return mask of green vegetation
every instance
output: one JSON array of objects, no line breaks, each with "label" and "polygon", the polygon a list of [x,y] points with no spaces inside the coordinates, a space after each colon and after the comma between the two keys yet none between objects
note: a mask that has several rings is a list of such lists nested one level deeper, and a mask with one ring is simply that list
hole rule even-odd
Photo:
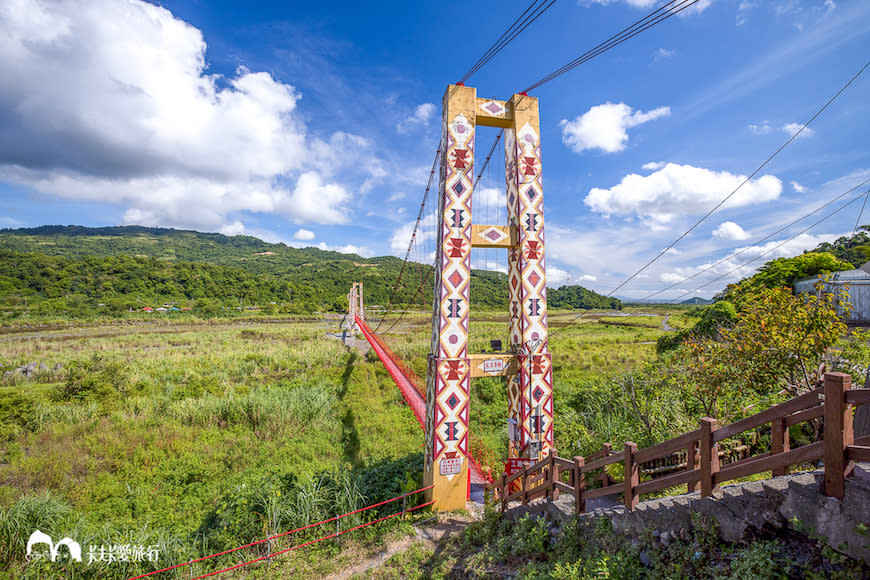
[{"label": "green vegetation", "polygon": [[[46,226],[30,229],[0,230],[0,320],[117,317],[129,311],[168,303],[193,308],[197,316],[226,315],[226,309],[256,307],[268,316],[280,313],[303,314],[327,311],[343,312],[346,308],[346,292],[354,281],[363,281],[366,304],[411,305],[425,310],[431,298],[433,279],[431,265],[408,264],[402,276],[402,283],[394,296],[393,289],[402,267],[402,260],[394,257],[363,258],[356,255],[267,243],[249,236],[234,236],[138,226],[95,228],[72,226]],[[472,271],[471,300],[477,307],[507,309],[507,277],[500,272]],[[573,308],[619,308],[619,300],[608,299],[577,285],[553,291],[556,301]]]},{"label": "green vegetation", "polygon": [[722,580],[782,578],[821,578],[843,580],[867,576],[870,569],[865,563],[838,555],[821,542],[797,533],[757,538],[748,546],[730,544],[720,541],[714,523],[699,517],[691,530],[681,530],[680,537],[664,539],[650,531],[638,539],[618,533],[607,518],[573,518],[559,526],[545,520],[526,517],[511,522],[490,511],[482,521],[472,523],[448,548],[436,552],[417,545],[387,561],[385,566],[367,577],[404,579],[441,578],[492,578],[496,577],[551,578],[558,580],[673,578],[700,578]]},{"label": "green vegetation", "polygon": [[[41,578],[69,577],[71,567],[24,563],[24,541],[37,528],[57,539],[66,535],[83,544],[153,544],[161,547],[159,563],[77,566],[77,577],[123,577],[220,551],[419,488],[421,430],[382,366],[366,362],[323,333],[335,326],[309,323],[189,323],[176,326],[143,324],[54,330],[4,337],[0,373],[37,360],[49,367],[26,377],[13,371],[0,382],[0,557],[9,575],[36,574]],[[377,548],[381,534],[408,533],[407,522],[378,525],[378,531],[355,531],[340,543],[326,542],[283,558],[284,565],[306,567],[308,577],[318,577]],[[197,574],[239,561],[238,555],[228,555],[196,566]],[[272,551],[323,535],[314,531],[271,543]],[[344,528],[399,509],[392,505],[342,522]],[[266,553],[256,548],[242,555],[253,557]]]},{"label": "green vegetation", "polygon": [[570,286],[562,286],[557,289],[549,289],[547,298],[549,307],[556,309],[622,309],[621,301],[615,298],[606,297],[580,286],[574,285]]},{"label": "green vegetation", "polygon": [[743,297],[763,289],[792,287],[795,281],[805,278],[827,274],[839,270],[852,270],[851,264],[838,259],[832,254],[821,252],[812,252],[789,258],[778,258],[765,263],[756,274],[735,284],[730,284],[718,299],[724,299],[739,305]]},{"label": "green vegetation", "polygon": [[[279,314],[340,309],[351,281],[363,278],[368,303],[386,303],[402,262],[393,258],[369,259],[210,234],[144,229],[47,228],[0,232],[5,327],[0,350],[0,557],[8,576],[69,577],[70,567],[23,561],[24,541],[37,528],[57,538],[69,535],[84,545],[138,543],[160,546],[159,563],[96,565],[75,572],[80,577],[127,576],[227,549],[420,487],[422,433],[382,365],[325,336],[339,321],[290,321]],[[644,447],[693,429],[703,414],[734,420],[811,387],[821,360],[862,380],[870,359],[867,335],[848,342],[829,296],[802,300],[779,288],[784,281],[844,265],[828,254],[768,263],[757,278],[733,286],[729,299],[704,307],[670,305],[624,306],[574,286],[551,291],[551,307],[559,300],[566,310],[551,310],[557,450],[564,456],[592,454],[605,442],[634,441]],[[472,577],[511,572],[560,578],[690,575],[713,577],[764,575],[788,562],[789,538],[766,538],[746,550],[722,544],[703,531],[664,547],[645,537],[634,543],[600,524],[571,523],[555,536],[538,521],[509,524],[492,515],[470,527],[458,544],[439,555],[418,546],[394,558],[383,572],[384,577],[448,576],[455,565]],[[392,520],[259,564],[252,577],[321,577],[365,559],[388,539],[411,534],[410,520]],[[429,348],[428,290],[417,291],[427,269],[413,267],[394,301],[407,311],[399,321],[395,312],[380,330],[392,349],[423,377]],[[488,351],[490,339],[506,336],[504,275],[477,271],[471,289],[476,308],[470,324],[470,352]],[[471,431],[498,455],[506,450],[506,397],[503,379],[474,379]],[[315,529],[195,565],[194,576],[321,536]],[[125,310],[148,302],[190,304],[196,309],[146,321]],[[813,549],[813,563],[789,571],[809,576],[819,565],[836,575],[856,572],[853,564]],[[238,303],[261,306],[270,318],[223,318]],[[342,529],[393,512],[385,506],[341,523]],[[50,318],[67,322],[60,328],[27,326]],[[809,441],[815,433],[792,429],[796,441]],[[765,447],[765,432],[745,444]],[[15,369],[37,361],[28,376]],[[92,319],[100,308],[111,322]],[[74,317],[92,318],[85,324],[68,323]]]}]

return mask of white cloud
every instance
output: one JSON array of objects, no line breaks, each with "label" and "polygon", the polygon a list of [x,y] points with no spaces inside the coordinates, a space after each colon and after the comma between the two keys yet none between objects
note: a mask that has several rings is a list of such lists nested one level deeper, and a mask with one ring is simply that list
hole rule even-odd
[{"label": "white cloud", "polygon": [[313,240],[317,236],[315,236],[314,232],[309,230],[301,228],[295,232],[292,236],[294,240],[307,241]]},{"label": "white cloud", "polygon": [[547,286],[553,288],[557,288],[570,281],[571,277],[570,273],[567,271],[551,265],[548,265],[546,269]]},{"label": "white cloud", "polygon": [[836,7],[836,3],[832,0],[825,0],[825,1],[823,5],[828,11],[834,10]]},{"label": "white cloud", "polygon": [[[660,0],[579,0],[582,5],[589,6],[595,4],[607,5],[619,2],[623,2],[635,8],[649,8],[658,5]],[[696,14],[702,12],[711,4],[712,0],[700,0],[699,2],[685,9],[681,14]]]},{"label": "white cloud", "polygon": [[799,193],[802,193],[806,191],[806,187],[802,186],[801,184],[795,181],[791,181],[790,183],[794,190]]},{"label": "white cloud", "polygon": [[[678,291],[682,293],[694,290],[712,280],[721,277],[715,284],[714,289],[718,290],[727,284],[752,275],[765,263],[776,258],[796,256],[825,242],[832,242],[844,234],[823,234],[817,235],[801,234],[791,240],[783,240],[771,241],[759,246],[736,247],[726,259],[714,266],[710,262],[691,267],[678,267],[669,272],[665,272],[659,275],[660,280],[667,283],[679,283],[696,274],[706,271],[701,275],[686,283],[692,287]],[[710,286],[705,286],[705,291],[709,291]]]},{"label": "white cloud", "polygon": [[[664,168],[647,176],[632,174],[625,176],[620,183],[609,188],[592,188],[583,202],[596,212],[624,216],[636,215],[647,219],[650,226],[662,226],[669,223],[678,215],[704,213],[738,187],[747,177],[740,175],[735,175],[725,171],[717,172],[693,166],[668,163]],[[782,181],[771,175],[765,175],[747,183],[729,199],[728,207],[737,207],[757,204],[776,199],[782,191]]]},{"label": "white cloud", "polygon": [[[416,220],[401,224],[393,233],[390,239],[390,247],[393,254],[400,257],[404,257],[407,251],[416,222]],[[420,228],[414,239],[417,248],[423,248],[434,247],[437,217],[431,213],[421,218]]]},{"label": "white cloud", "polygon": [[676,53],[676,51],[663,48],[660,48],[655,51],[654,55],[654,59],[658,61],[667,59],[674,56]]},{"label": "white cloud", "polygon": [[584,274],[579,277],[578,280],[582,282],[589,281],[597,281],[598,277],[594,275]]},{"label": "white cloud", "polygon": [[415,108],[412,114],[398,123],[396,127],[397,131],[401,133],[406,133],[418,127],[425,127],[436,111],[436,106],[431,103],[423,103]]},{"label": "white cloud", "polygon": [[[797,123],[788,123],[778,127],[774,127],[767,120],[760,124],[752,124],[748,125],[748,129],[753,133],[759,135],[767,135],[774,131],[780,131],[791,137],[801,129],[804,125]],[[814,132],[811,128],[807,127],[800,134],[800,138],[808,137],[814,134]]]},{"label": "white cloud", "polygon": [[643,169],[650,170],[652,171],[660,169],[666,165],[664,162],[651,162],[647,163],[642,166]]},{"label": "white cloud", "polygon": [[737,9],[736,24],[737,26],[741,26],[745,24],[749,13],[758,6],[758,3],[747,0],[741,0],[738,5]]},{"label": "white cloud", "polygon": [[565,120],[560,121],[563,128],[563,141],[572,151],[579,153],[587,149],[597,148],[609,153],[619,152],[625,149],[628,139],[627,129],[631,128],[656,119],[670,115],[670,109],[666,106],[645,112],[639,110],[635,111],[624,103],[606,103],[601,105],[593,106],[587,112],[571,121]]},{"label": "white cloud", "polygon": [[[799,137],[808,137],[814,134],[814,130],[808,127],[804,128],[803,124],[797,123],[789,123],[782,126],[780,129],[790,137],[796,134],[801,130]],[[801,132],[802,127],[803,129]]]},{"label": "white cloud", "polygon": [[387,202],[393,202],[401,200],[405,198],[405,193],[403,192],[396,192],[391,195],[387,198]]},{"label": "white cloud", "polygon": [[713,237],[717,239],[738,241],[747,239],[751,236],[741,228],[737,223],[731,221],[727,221],[720,224],[712,233]]},{"label": "white cloud", "polygon": [[324,140],[310,137],[297,109],[301,96],[293,86],[278,81],[268,73],[240,68],[229,77],[207,73],[206,44],[199,29],[174,17],[167,9],[137,0],[65,0],[48,3],[14,1],[0,7],[0,74],[4,80],[0,103],[0,177],[32,187],[42,193],[78,200],[109,202],[124,206],[126,222],[238,232],[244,229],[240,212],[275,213],[293,222],[344,223],[348,220],[350,193],[332,178],[338,169],[353,167],[364,189],[387,174],[362,137],[339,132]]},{"label": "white cloud", "polygon": [[355,254],[366,259],[375,256],[372,250],[366,246],[358,246],[351,244],[340,246],[331,246],[321,241],[316,247],[321,250],[326,251],[332,251],[347,254]]}]

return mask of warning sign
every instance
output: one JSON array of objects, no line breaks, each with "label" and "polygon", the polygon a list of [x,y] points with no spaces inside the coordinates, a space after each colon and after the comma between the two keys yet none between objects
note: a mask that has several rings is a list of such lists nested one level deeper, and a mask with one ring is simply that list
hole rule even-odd
[{"label": "warning sign", "polygon": [[483,362],[483,368],[484,372],[491,373],[496,373],[504,371],[504,359],[492,358],[494,359],[488,359]]},{"label": "warning sign", "polygon": [[532,461],[528,458],[509,458],[505,465],[505,472],[508,476],[518,472],[524,469],[525,465]]},{"label": "warning sign", "polygon": [[444,459],[440,460],[440,475],[442,476],[459,474],[461,470],[462,460],[461,456],[456,458]]}]

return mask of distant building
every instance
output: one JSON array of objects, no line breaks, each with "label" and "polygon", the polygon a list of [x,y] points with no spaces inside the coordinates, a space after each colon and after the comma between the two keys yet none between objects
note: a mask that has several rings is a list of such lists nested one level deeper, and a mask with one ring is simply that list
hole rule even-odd
[{"label": "distant building", "polygon": [[[859,269],[835,273],[828,276],[827,280],[823,282],[823,292],[838,295],[845,288],[848,293],[852,308],[850,315],[847,320],[848,324],[865,325],[870,325],[870,261]],[[811,277],[794,282],[795,293],[816,293],[816,285],[819,281],[818,277]]]}]

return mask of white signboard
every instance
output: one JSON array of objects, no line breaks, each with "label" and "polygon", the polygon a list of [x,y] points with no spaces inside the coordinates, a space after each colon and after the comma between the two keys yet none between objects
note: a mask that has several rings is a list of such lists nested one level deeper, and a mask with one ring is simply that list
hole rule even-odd
[{"label": "white signboard", "polygon": [[504,370],[504,359],[488,359],[483,362],[483,368],[484,372],[492,373],[501,372]]},{"label": "white signboard", "polygon": [[461,470],[462,460],[461,456],[456,458],[448,459],[442,459],[440,462],[440,475],[443,476],[459,474]]}]

